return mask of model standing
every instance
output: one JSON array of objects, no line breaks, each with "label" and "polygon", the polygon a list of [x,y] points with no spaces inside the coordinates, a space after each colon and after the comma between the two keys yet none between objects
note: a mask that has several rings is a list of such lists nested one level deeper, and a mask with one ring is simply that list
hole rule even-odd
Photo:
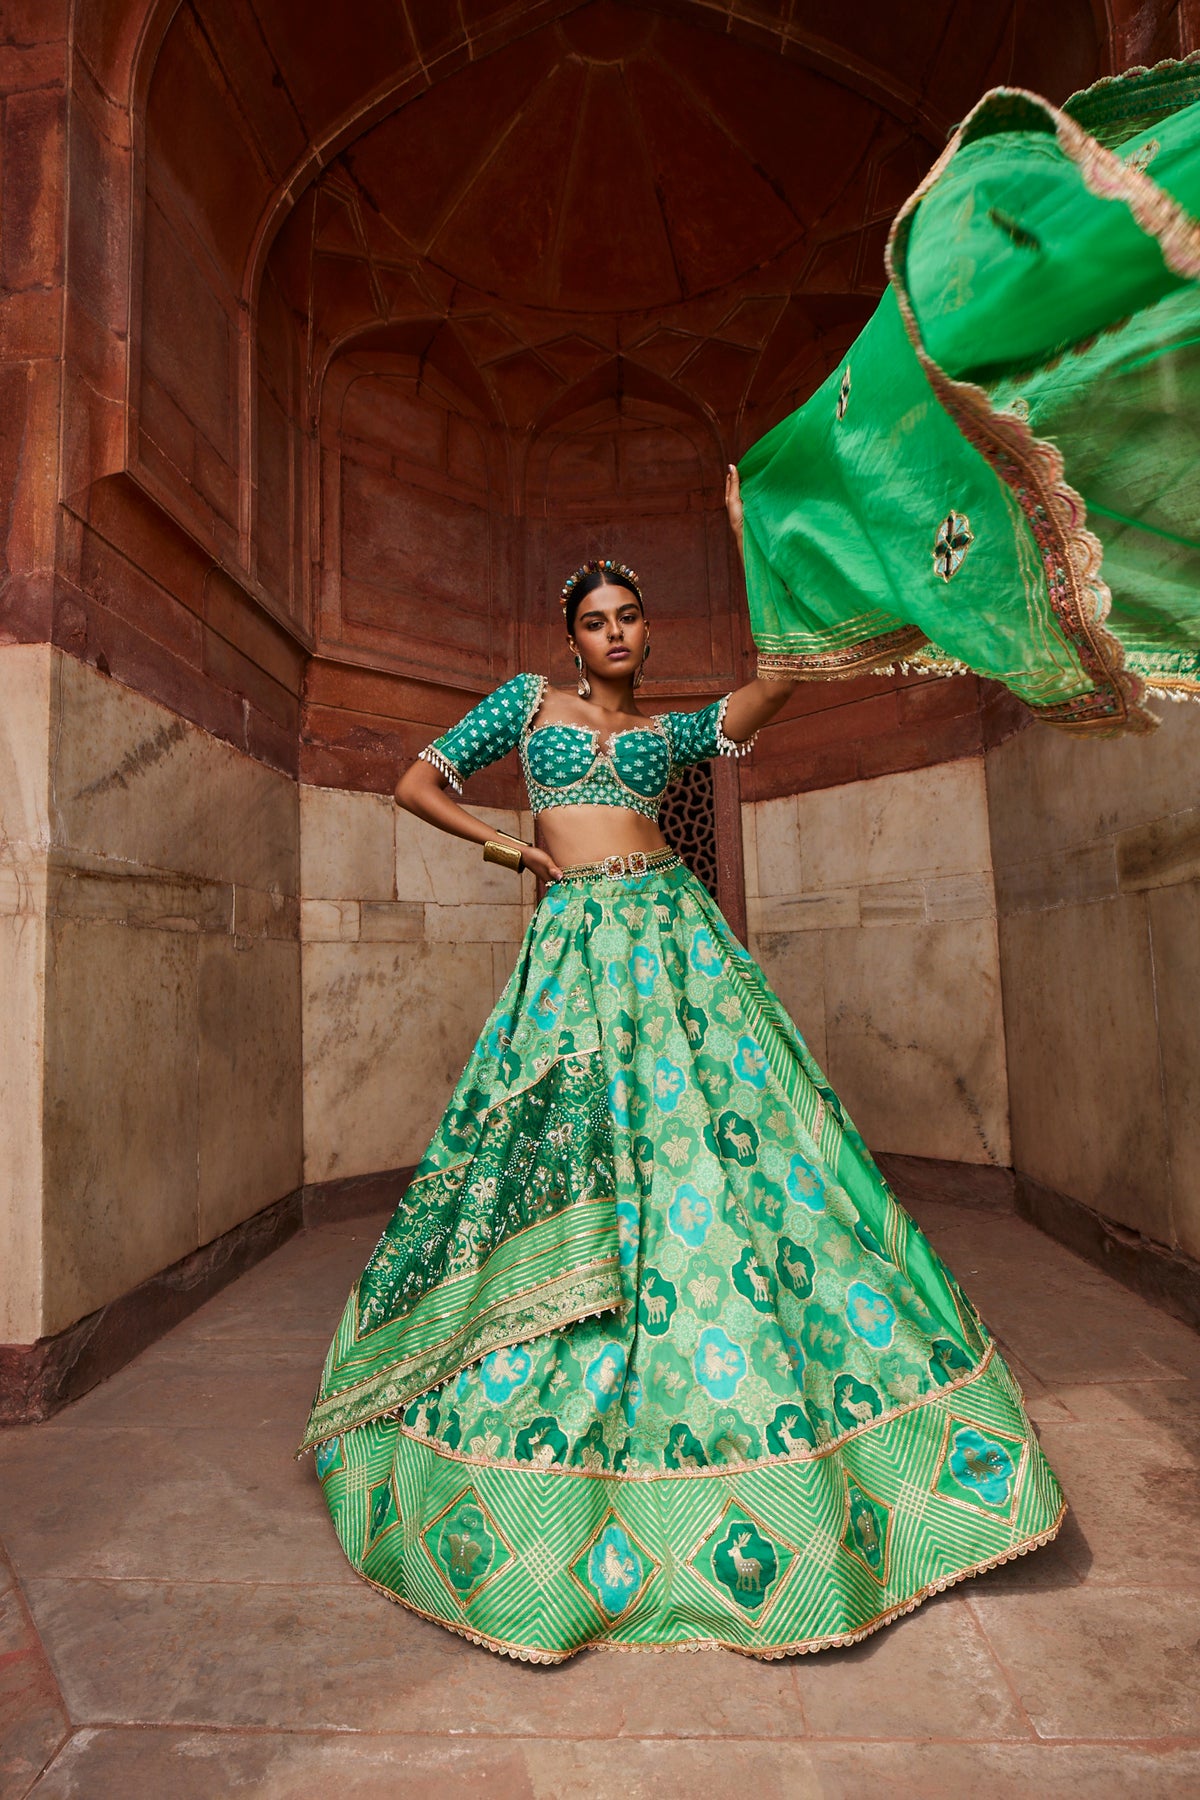
[{"label": "model standing", "polygon": [[[931,1592],[1046,1541],[1058,1529],[1064,1502],[1028,1426],[1017,1387],[970,1303],[893,1196],[797,1031],[707,892],[663,841],[656,818],[673,771],[718,754],[742,754],[791,691],[786,681],[754,681],[698,712],[643,715],[635,699],[651,637],[637,576],[609,559],[575,571],[562,595],[579,692],[552,690],[538,674],[517,674],[429,747],[398,784],[397,799],[420,817],[549,882],[508,984],[486,1025],[422,1163],[346,1304],[306,1432],[339,1538],[355,1569],[389,1596],[481,1644],[528,1660],[557,1661],[584,1647],[663,1649],[723,1645],[765,1658],[852,1641],[916,1605]],[[467,777],[516,747],[547,848],[500,841],[455,799]],[[740,542],[742,518],[735,473],[726,498]]]}]

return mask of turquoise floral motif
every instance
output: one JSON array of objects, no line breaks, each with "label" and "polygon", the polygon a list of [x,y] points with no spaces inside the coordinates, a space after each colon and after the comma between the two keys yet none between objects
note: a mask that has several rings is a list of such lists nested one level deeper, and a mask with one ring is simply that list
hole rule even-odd
[{"label": "turquoise floral motif", "polygon": [[714,1399],[727,1400],[733,1397],[746,1373],[747,1365],[745,1353],[740,1346],[732,1341],[720,1326],[711,1326],[701,1332],[694,1359],[696,1378]]},{"label": "turquoise floral motif", "polygon": [[634,950],[629,963],[629,973],[638,992],[645,998],[649,998],[653,992],[655,981],[660,971],[659,958],[652,951],[640,946]]},{"label": "turquoise floral motif", "polygon": [[613,1619],[623,1613],[635,1598],[646,1578],[647,1568],[639,1552],[622,1526],[614,1518],[603,1529],[588,1553],[586,1563],[586,1581],[606,1614]]},{"label": "turquoise floral motif", "polygon": [[489,1400],[501,1404],[527,1382],[532,1371],[533,1359],[526,1348],[519,1346],[511,1348],[501,1348],[484,1358],[479,1369],[480,1382]]},{"label": "turquoise floral motif", "polygon": [[654,1091],[655,1100],[660,1110],[667,1112],[673,1111],[686,1088],[686,1079],[683,1070],[666,1058],[661,1057],[655,1062]]},{"label": "turquoise floral motif", "polygon": [[625,1269],[636,1263],[640,1238],[640,1215],[638,1209],[632,1202],[623,1200],[617,1203],[616,1211],[620,1265]]},{"label": "turquoise floral motif", "polygon": [[644,1401],[644,1390],[640,1376],[634,1375],[626,1378],[622,1393],[622,1412],[626,1425],[631,1428],[634,1426]]},{"label": "turquoise floral motif", "polygon": [[714,979],[721,971],[723,962],[711,933],[707,928],[701,927],[694,932],[689,956],[690,966],[698,973]]},{"label": "turquoise floral motif", "polygon": [[539,1029],[546,1030],[554,1025],[562,1009],[564,996],[562,987],[556,977],[551,976],[540,985],[530,1007],[530,1016]]},{"label": "turquoise floral motif", "polygon": [[949,1467],[955,1481],[990,1506],[1000,1509],[1007,1507],[1016,1470],[1008,1448],[1002,1443],[973,1426],[963,1426],[952,1432]]},{"label": "turquoise floral motif", "polygon": [[626,1370],[626,1352],[624,1346],[618,1342],[607,1342],[587,1367],[584,1377],[585,1384],[594,1397],[597,1409],[602,1414],[606,1412],[620,1393],[624,1382]]},{"label": "turquoise floral motif", "polygon": [[316,1471],[319,1479],[323,1480],[332,1468],[338,1464],[342,1449],[342,1438],[335,1437],[317,1445],[314,1452]]},{"label": "turquoise floral motif", "polygon": [[612,1078],[608,1085],[608,1097],[614,1120],[622,1127],[628,1127],[631,1121],[631,1110],[632,1090],[629,1077],[623,1071]]},{"label": "turquoise floral motif", "polygon": [[681,1183],[675,1190],[674,1197],[668,1209],[667,1219],[670,1230],[685,1243],[695,1248],[703,1244],[713,1220],[713,1203],[691,1183]]},{"label": "turquoise floral motif", "polygon": [[824,1182],[820,1173],[807,1158],[799,1154],[793,1154],[790,1160],[786,1181],[787,1192],[792,1200],[814,1212],[822,1211],[825,1206]]},{"label": "turquoise floral motif", "polygon": [[760,1090],[765,1087],[767,1071],[766,1057],[758,1044],[749,1036],[739,1038],[733,1062],[734,1071],[742,1081]]},{"label": "turquoise floral motif", "polygon": [[892,1343],[897,1310],[886,1296],[864,1282],[856,1281],[850,1285],[847,1294],[846,1314],[852,1330],[875,1348],[887,1348]]}]

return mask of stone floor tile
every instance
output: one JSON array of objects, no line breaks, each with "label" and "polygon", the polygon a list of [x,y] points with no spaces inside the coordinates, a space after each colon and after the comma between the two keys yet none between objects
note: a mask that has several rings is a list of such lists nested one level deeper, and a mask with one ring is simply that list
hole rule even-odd
[{"label": "stone floor tile", "polygon": [[219,1338],[206,1341],[201,1354],[196,1345],[183,1354],[166,1338],[39,1428],[46,1435],[89,1428],[153,1428],[169,1433],[199,1429],[254,1430],[277,1427],[299,1441],[319,1378],[322,1359],[304,1342],[267,1346],[248,1358],[245,1343]]},{"label": "stone floor tile", "polygon": [[0,1556],[0,1800],[21,1800],[66,1737],[69,1725],[56,1682],[18,1588],[4,1560]]},{"label": "stone floor tile", "polygon": [[1175,1800],[1200,1792],[1200,1747],[1155,1749],[1107,1744],[1094,1745],[890,1743],[880,1744],[813,1745],[812,1755],[821,1783],[822,1800],[864,1800],[864,1796],[887,1796],[887,1800],[965,1800],[969,1796],[995,1796],[997,1800],[1057,1800],[1058,1796],[1077,1795],[1082,1800]]},{"label": "stone floor tile", "polygon": [[744,1719],[755,1733],[798,1734],[800,1713],[784,1667],[758,1664],[723,1652],[702,1653],[717,1666],[706,1671],[696,1656],[583,1655],[558,1668],[538,1668],[488,1654],[371,1593],[365,1586],[296,1588],[136,1581],[38,1580],[29,1589],[34,1616],[76,1723],[119,1722],[260,1729],[609,1737],[637,1733],[685,1737],[736,1732]]},{"label": "stone floor tile", "polygon": [[258,1431],[118,1429],[62,1430],[0,1437],[0,1534],[23,1581],[49,1575],[226,1582],[345,1583],[362,1592],[339,1547],[316,1489],[310,1460],[293,1460],[303,1417]]},{"label": "stone floor tile", "polygon": [[854,1646],[795,1659],[794,1678],[812,1737],[879,1738],[909,1737],[1028,1738],[1031,1729],[976,1622],[957,1594],[949,1593],[928,1602],[917,1612]]},{"label": "stone floor tile", "polygon": [[532,1740],[215,1733],[99,1729],[79,1732],[35,1790],[34,1800],[97,1800],[98,1795],[171,1796],[171,1800],[214,1800],[247,1792],[260,1800],[311,1800],[334,1794],[344,1800],[475,1800],[482,1793],[494,1800],[676,1800],[694,1800],[699,1792],[723,1800],[753,1792],[756,1800],[820,1800],[826,1790],[817,1779],[807,1747],[797,1744],[726,1742],[715,1760],[710,1745],[674,1741]]},{"label": "stone floor tile", "polygon": [[1200,1467],[1194,1454],[1183,1449],[1165,1425],[1141,1424],[1047,1423],[1041,1431],[1041,1444],[1069,1499],[1076,1529],[1065,1545],[1066,1556],[1089,1583],[1165,1586],[1200,1590]]},{"label": "stone floor tile", "polygon": [[987,1595],[981,1586],[968,1600],[1040,1737],[1145,1740],[1160,1737],[1200,1738],[1200,1605],[1195,1594],[1143,1588],[1112,1588],[1087,1583],[1058,1593],[1050,1606],[1041,1597],[1019,1592]]}]

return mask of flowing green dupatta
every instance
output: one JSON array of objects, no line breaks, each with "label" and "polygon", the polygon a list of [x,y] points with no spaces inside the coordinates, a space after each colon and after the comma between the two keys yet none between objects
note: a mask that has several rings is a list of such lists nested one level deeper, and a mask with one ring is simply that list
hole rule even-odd
[{"label": "flowing green dupatta", "polygon": [[741,462],[748,596],[760,673],[831,679],[904,663],[947,673],[968,669],[1002,682],[1041,717],[1064,728],[1107,735],[1152,727],[1146,692],[1200,694],[1200,56],[1102,81],[1059,108],[1024,90],[996,89],[981,100],[894,223],[888,245],[889,290],[844,362],[809,401],[752,447]]}]

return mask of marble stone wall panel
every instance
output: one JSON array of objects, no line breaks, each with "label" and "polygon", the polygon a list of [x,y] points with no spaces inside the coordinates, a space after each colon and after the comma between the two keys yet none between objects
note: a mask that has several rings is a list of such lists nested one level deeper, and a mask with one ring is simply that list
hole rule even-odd
[{"label": "marble stone wall panel", "polygon": [[1155,978],[1156,1008],[1163,1083],[1173,1241],[1189,1255],[1200,1260],[1200,882],[1190,881],[1147,895]]},{"label": "marble stone wall panel", "polygon": [[203,1245],[302,1184],[301,978],[299,945],[293,940],[264,936],[249,942],[226,935],[209,934],[199,944],[198,989],[198,1179],[196,1240]]},{"label": "marble stone wall panel", "polygon": [[397,944],[307,943],[304,953],[305,1177],[310,1183],[412,1164],[420,1159],[475,1042],[490,1005],[494,982],[491,944]]},{"label": "marble stone wall panel", "polygon": [[997,870],[1094,843],[1166,817],[1193,803],[1200,781],[1200,706],[1158,702],[1162,718],[1157,730],[1146,735],[1093,742],[1038,724],[1010,738],[986,758],[993,859]]},{"label": "marble stone wall panel", "polygon": [[198,934],[136,928],[97,920],[58,920],[51,924],[46,990],[44,1281],[43,1333],[54,1333],[196,1248],[196,1202],[199,1137],[197,1061]]},{"label": "marble stone wall panel", "polygon": [[0,1247],[0,1343],[28,1343],[41,1335],[42,1297],[42,1094],[44,1013],[45,919],[32,913],[16,914],[0,913]]},{"label": "marble stone wall panel", "polygon": [[52,833],[56,846],[118,862],[295,895],[298,890],[298,803],[295,783],[157,704],[67,656],[55,657],[55,730],[50,767]]},{"label": "marble stone wall panel", "polygon": [[301,893],[305,898],[371,900],[392,900],[395,896],[393,816],[397,810],[391,797],[304,785],[300,788]]},{"label": "marble stone wall panel", "polygon": [[1012,915],[1000,921],[1015,1168],[1041,1182],[1165,1243],[1171,1239],[1171,1212],[1159,1047],[1154,1004],[1154,972],[1147,905],[1141,895]]},{"label": "marble stone wall panel", "polygon": [[49,842],[49,803],[48,756],[50,724],[52,651],[48,644],[0,646],[0,864],[19,865],[44,854]]},{"label": "marble stone wall panel", "polygon": [[864,930],[833,930],[823,934],[827,1073],[866,1140],[873,1150],[1006,1166],[1010,1156],[1004,1038],[995,920],[983,918]]},{"label": "marble stone wall panel", "polygon": [[743,838],[747,867],[749,947],[871,1143],[878,1150],[985,1163],[1005,1162],[1008,1154],[1008,1103],[993,889],[983,764],[977,759],[874,778],[743,807]]}]

